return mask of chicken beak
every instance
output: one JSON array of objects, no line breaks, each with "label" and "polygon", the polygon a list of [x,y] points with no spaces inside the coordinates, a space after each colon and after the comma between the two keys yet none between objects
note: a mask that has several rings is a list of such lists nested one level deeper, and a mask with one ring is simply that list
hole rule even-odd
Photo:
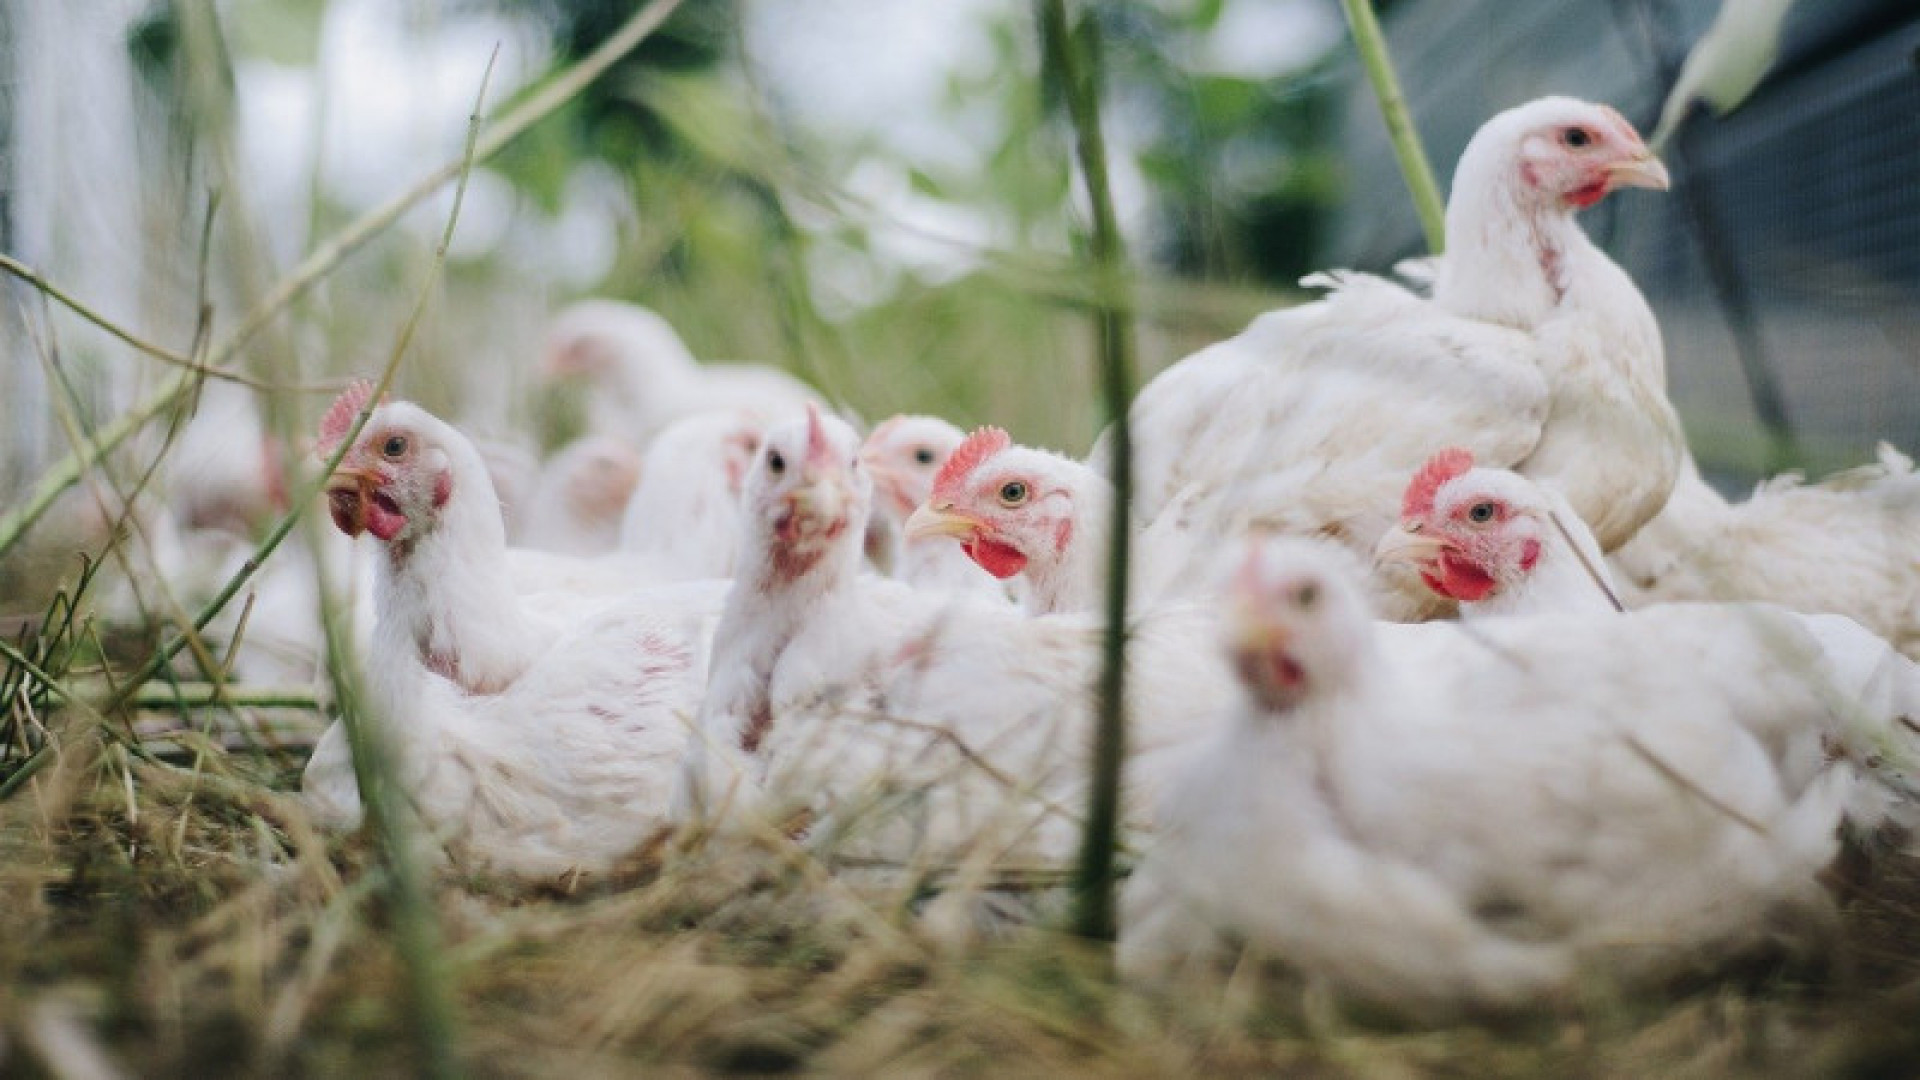
[{"label": "chicken beak", "polygon": [[1671,177],[1662,162],[1649,151],[1643,150],[1633,157],[1605,166],[1613,187],[1638,187],[1662,191],[1669,190]]},{"label": "chicken beak", "polygon": [[819,521],[830,520],[839,516],[847,499],[847,492],[844,486],[830,479],[815,479],[809,474],[803,474],[804,483],[787,496],[788,505],[796,517]]},{"label": "chicken beak", "polygon": [[1283,653],[1290,647],[1294,636],[1289,628],[1253,613],[1249,613],[1237,619],[1233,635],[1232,647],[1247,656],[1261,656]]},{"label": "chicken beak", "polygon": [[971,536],[981,525],[979,519],[969,514],[955,510],[950,505],[936,506],[930,502],[917,508],[904,524],[904,537],[910,541],[941,536],[959,538]]},{"label": "chicken beak", "polygon": [[366,530],[366,512],[374,477],[369,471],[342,464],[329,477],[324,488],[332,519],[341,532],[350,537],[356,537]]},{"label": "chicken beak", "polygon": [[1436,561],[1446,545],[1442,539],[1417,532],[1417,526],[1409,527],[1403,524],[1389,529],[1381,538],[1374,551],[1375,566],[1394,564],[1424,566]]}]

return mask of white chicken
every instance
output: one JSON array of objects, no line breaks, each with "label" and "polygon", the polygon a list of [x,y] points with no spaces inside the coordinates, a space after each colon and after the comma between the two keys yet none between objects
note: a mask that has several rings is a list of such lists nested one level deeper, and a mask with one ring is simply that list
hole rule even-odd
[{"label": "white chicken", "polygon": [[[321,536],[317,553],[300,534],[290,535],[259,568],[247,587],[245,598],[229,604],[204,632],[223,657],[231,653],[229,676],[240,683],[258,686],[323,687],[326,680],[325,649],[317,560],[325,560],[334,609],[347,636],[363,658],[370,653],[374,617],[373,568],[367,553],[340,535]],[[253,551],[249,548],[233,553],[222,572],[221,585]],[[231,644],[235,634],[240,635],[237,649]]]},{"label": "white chicken", "polygon": [[681,580],[731,576],[741,529],[738,506],[744,478],[765,427],[758,414],[735,410],[698,413],[673,422],[647,446],[650,465],[620,518],[618,549],[650,561],[662,575]]},{"label": "white chicken", "polygon": [[1631,616],[1483,619],[1470,634],[1454,624],[1374,624],[1345,559],[1297,539],[1255,545],[1232,590],[1229,644],[1245,695],[1163,801],[1156,842],[1126,888],[1119,964],[1130,977],[1153,977],[1215,955],[1224,936],[1256,944],[1349,993],[1413,1008],[1515,1004],[1568,988],[1575,973],[1592,967],[1628,979],[1668,974],[1768,935],[1771,915],[1826,916],[1829,905],[1815,878],[1837,852],[1837,827],[1859,775],[1844,761],[1823,762],[1807,776],[1783,766],[1769,729],[1803,728],[1829,709],[1817,646],[1788,619],[1718,619],[1709,609],[1668,607]]},{"label": "white chicken", "polygon": [[991,573],[957,545],[929,532],[907,533],[906,523],[931,496],[952,455],[970,440],[960,429],[938,417],[902,414],[891,417],[872,429],[861,449],[861,460],[873,482],[875,495],[874,516],[893,548],[892,575],[918,588],[962,592],[1005,599],[1007,590],[995,580],[1006,575]]},{"label": "white chicken", "polygon": [[[810,410],[807,418],[771,428],[748,479],[741,573],[717,635],[699,737],[690,745],[680,803],[690,812],[724,819],[745,809],[779,815],[797,806],[822,819],[813,831],[847,851],[893,860],[954,858],[969,852],[1063,860],[1078,846],[1101,632],[1097,618],[1071,616],[1029,617],[1003,603],[918,591],[901,582],[859,574],[872,485],[858,459],[859,440],[846,423]],[[1185,610],[1138,621],[1131,642],[1129,782],[1148,791],[1190,741],[1209,701],[1223,701],[1231,679],[1217,658],[1190,646],[1209,626],[1205,612]]]},{"label": "white chicken", "polygon": [[[485,464],[467,438],[419,408],[404,402],[379,405],[328,484],[331,515],[341,532],[372,534],[385,548],[376,563],[378,620],[366,672],[368,699],[401,788],[436,838],[460,861],[506,873],[540,875],[607,866],[663,825],[675,769],[701,696],[709,638],[725,597],[724,583],[703,583],[590,601],[576,595],[520,595],[511,585],[504,530]],[[303,776],[304,795],[323,820],[345,826],[358,821],[360,804],[345,733],[338,722],[322,738]],[[322,425],[322,446],[336,445],[367,400],[369,387],[359,383],[337,400]]]},{"label": "white chicken", "polygon": [[[1005,430],[989,427],[976,430],[955,452],[942,469],[926,502],[907,520],[906,533],[910,539],[954,538],[960,551],[995,577],[1023,582],[1026,609],[1035,614],[1101,611],[1107,578],[1113,495],[1111,483],[1093,468],[1056,453],[1015,445]],[[1131,562],[1131,607],[1141,611],[1161,600],[1169,568],[1179,566],[1186,554],[1170,555],[1163,545],[1169,536],[1185,540],[1179,533],[1156,531],[1134,537]]]},{"label": "white chicken", "polygon": [[[1447,212],[1448,251],[1438,265],[1430,301],[1383,279],[1361,274],[1320,275],[1307,280],[1333,289],[1319,302],[1263,315],[1239,336],[1185,358],[1144,387],[1130,411],[1136,450],[1136,518],[1154,529],[1177,528],[1209,542],[1186,545],[1197,555],[1218,538],[1255,529],[1332,538],[1365,556],[1390,525],[1404,479],[1436,446],[1461,445],[1481,459],[1556,484],[1608,548],[1616,547],[1658,511],[1671,489],[1682,451],[1679,423],[1665,395],[1664,359],[1658,326],[1634,283],[1586,237],[1573,216],[1623,185],[1665,189],[1668,175],[1627,122],[1609,107],[1548,97],[1501,113],[1482,126],[1459,159]],[[1375,582],[1376,601],[1390,618],[1412,619],[1436,614],[1432,597],[1414,581],[1390,578]]]},{"label": "white chicken", "polygon": [[223,380],[208,380],[200,388],[195,412],[183,425],[167,454],[168,501],[184,532],[220,528],[241,536],[250,536],[261,523],[290,506],[282,472],[284,463],[278,441],[269,434],[252,389]]},{"label": "white chicken", "polygon": [[1593,535],[1558,493],[1508,470],[1475,467],[1471,451],[1454,447],[1437,453],[1415,473],[1404,494],[1400,523],[1383,535],[1374,553],[1377,561],[1410,564],[1434,593],[1459,603],[1462,616],[1550,613],[1605,613],[1621,611],[1617,591]]},{"label": "white chicken", "polygon": [[526,548],[563,554],[589,556],[616,550],[623,514],[642,477],[641,456],[623,440],[591,433],[565,446],[545,463],[525,502],[518,543]]},{"label": "white chicken", "polygon": [[721,410],[746,410],[765,416],[781,415],[820,400],[810,387],[783,371],[758,364],[700,364],[666,319],[641,306],[608,300],[588,300],[574,304],[556,316],[547,334],[540,371],[548,378],[584,379],[593,389],[586,402],[588,431],[620,438],[641,449],[674,420],[697,413]]},{"label": "white chicken", "polygon": [[[1473,468],[1466,452],[1453,448],[1436,454],[1409,484],[1401,525],[1384,535],[1376,558],[1410,562],[1433,591],[1460,602],[1463,618],[1581,614],[1615,619],[1625,617],[1591,533],[1553,491],[1508,470]],[[1863,805],[1851,817],[1870,824],[1891,812],[1903,819],[1914,817],[1911,807],[1885,799],[1888,791],[1905,792],[1920,771],[1920,729],[1912,720],[1920,708],[1920,666],[1853,620],[1839,615],[1812,615],[1756,604],[1694,604],[1697,619],[1793,624],[1817,646],[1842,723],[1817,723],[1761,733],[1771,741],[1795,745],[1782,759],[1804,776],[1819,770],[1832,755],[1843,754],[1883,783],[1862,788]]]},{"label": "white chicken", "polygon": [[1920,480],[1910,459],[1882,443],[1877,464],[1854,468],[1809,486],[1793,473],[1765,482],[1742,504],[1730,504],[1703,481],[1689,457],[1668,506],[1611,557],[1629,606],[1678,601],[1766,601],[1810,613],[1845,614],[1880,635],[1908,656],[1920,659]]}]

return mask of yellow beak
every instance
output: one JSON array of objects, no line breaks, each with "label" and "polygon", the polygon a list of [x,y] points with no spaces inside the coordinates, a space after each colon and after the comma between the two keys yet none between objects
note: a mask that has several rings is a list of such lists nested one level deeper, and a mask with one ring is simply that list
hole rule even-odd
[{"label": "yellow beak", "polygon": [[972,515],[957,511],[948,506],[937,506],[929,502],[917,508],[904,524],[905,539],[914,540],[939,536],[962,538],[972,535],[982,523]]},{"label": "yellow beak", "polygon": [[374,478],[372,473],[367,470],[342,464],[329,476],[324,489],[327,494],[344,491],[364,492],[369,482]]},{"label": "yellow beak", "polygon": [[1445,542],[1430,535],[1424,535],[1403,525],[1396,525],[1383,535],[1375,548],[1374,561],[1377,566],[1396,563],[1420,566],[1434,562],[1446,546]]},{"label": "yellow beak", "polygon": [[1611,164],[1606,167],[1616,186],[1631,186],[1663,191],[1670,188],[1670,177],[1667,169],[1658,158],[1647,152],[1633,158]]}]

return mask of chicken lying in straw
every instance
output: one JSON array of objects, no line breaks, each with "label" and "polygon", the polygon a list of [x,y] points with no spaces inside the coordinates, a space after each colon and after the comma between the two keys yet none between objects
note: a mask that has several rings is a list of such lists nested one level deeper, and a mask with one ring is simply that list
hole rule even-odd
[{"label": "chicken lying in straw", "polygon": [[[1678,419],[1666,397],[1663,348],[1653,313],[1631,279],[1585,236],[1574,216],[1622,187],[1666,188],[1668,175],[1628,123],[1611,108],[1565,98],[1545,98],[1501,113],[1483,124],[1458,160],[1447,210],[1448,249],[1438,263],[1430,300],[1368,274],[1341,273],[1307,279],[1332,290],[1322,301],[1262,315],[1240,335],[1181,360],[1144,387],[1129,412],[1136,449],[1136,518],[1149,532],[1187,533],[1185,588],[1198,589],[1217,538],[1257,530],[1334,539],[1364,557],[1387,528],[1404,479],[1435,446],[1461,445],[1481,459],[1556,485],[1611,551],[1664,506],[1685,451]],[[1449,607],[1405,575],[1381,574],[1372,589],[1382,614],[1395,619],[1427,618]]]},{"label": "chicken lying in straw", "polygon": [[[740,575],[716,636],[699,735],[689,748],[680,803],[687,812],[719,819],[758,813],[784,821],[796,809],[815,821],[811,835],[837,853],[889,860],[1031,857],[1058,863],[1078,847],[1102,625],[1092,616],[1030,617],[1002,602],[925,591],[861,572],[864,531],[874,492],[854,432],[840,420],[811,411],[771,430],[748,476]],[[1135,791],[1150,792],[1231,687],[1218,654],[1192,645],[1210,632],[1206,611],[1178,608],[1138,621],[1132,639],[1130,778]]]},{"label": "chicken lying in straw", "polygon": [[[484,463],[468,439],[415,405],[399,402],[378,404],[327,485],[333,523],[350,537],[369,533],[382,547],[375,562],[377,621],[364,675],[373,751],[385,761],[430,833],[462,864],[512,873],[545,875],[607,866],[663,826],[676,767],[705,682],[709,641],[726,594],[726,583],[714,582],[594,597],[576,593],[523,593],[515,589],[498,503]],[[345,729],[337,721],[323,736],[302,778],[305,797],[325,821],[349,827],[360,819],[360,797]],[[369,400],[370,386],[359,382],[336,401],[321,426],[322,453],[337,447]]]},{"label": "chicken lying in straw", "polygon": [[[1160,803],[1155,842],[1124,893],[1119,964],[1128,977],[1150,979],[1220,960],[1232,941],[1252,947],[1344,992],[1418,1011],[1513,1005],[1569,991],[1582,971],[1632,980],[1673,974],[1765,940],[1776,931],[1830,925],[1829,903],[1816,878],[1838,851],[1837,829],[1863,786],[1880,782],[1843,758],[1797,759],[1793,734],[1833,722],[1837,679],[1817,642],[1793,619],[1756,611],[1734,618],[1696,608],[1655,609],[1632,616],[1542,616],[1412,625],[1374,623],[1349,558],[1320,544],[1290,538],[1254,544],[1231,586],[1226,647],[1241,678],[1240,698]],[[1877,805],[1912,804],[1907,792],[1892,792]]]}]

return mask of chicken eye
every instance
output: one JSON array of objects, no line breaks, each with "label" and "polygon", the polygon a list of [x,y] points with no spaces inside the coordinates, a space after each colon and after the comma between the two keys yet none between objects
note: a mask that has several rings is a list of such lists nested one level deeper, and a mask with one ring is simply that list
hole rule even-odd
[{"label": "chicken eye", "polygon": [[766,454],[767,468],[772,475],[779,476],[783,474],[786,466],[784,458],[776,449],[769,449]]},{"label": "chicken eye", "polygon": [[936,454],[931,448],[925,447],[920,447],[914,451],[914,461],[921,465],[930,465],[934,463],[936,459]]},{"label": "chicken eye", "polygon": [[407,440],[404,436],[392,435],[385,440],[382,449],[383,455],[390,459],[397,459],[405,454],[408,446]]},{"label": "chicken eye", "polygon": [[1029,495],[1029,489],[1023,481],[1014,480],[1006,483],[1000,488],[998,495],[1000,502],[1010,507],[1019,505],[1025,502]]},{"label": "chicken eye", "polygon": [[1468,519],[1475,523],[1484,523],[1493,519],[1495,515],[1495,505],[1491,502],[1481,502],[1473,505],[1468,512]]},{"label": "chicken eye", "polygon": [[1319,590],[1317,584],[1310,582],[1300,585],[1294,595],[1294,600],[1297,607],[1302,610],[1310,610],[1316,605],[1319,598]]},{"label": "chicken eye", "polygon": [[1584,148],[1592,142],[1592,136],[1586,129],[1579,127],[1572,127],[1563,132],[1563,141],[1566,146],[1575,149]]}]

